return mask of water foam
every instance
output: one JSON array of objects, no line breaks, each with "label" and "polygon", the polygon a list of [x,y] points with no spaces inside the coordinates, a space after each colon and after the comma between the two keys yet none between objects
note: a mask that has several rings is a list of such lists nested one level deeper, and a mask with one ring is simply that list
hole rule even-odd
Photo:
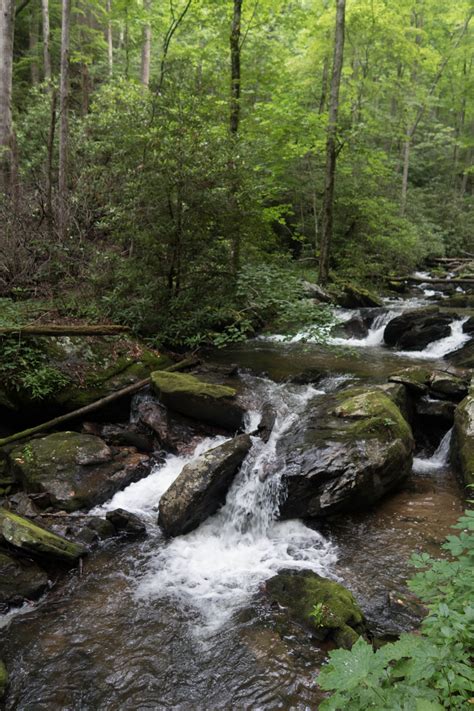
[{"label": "water foam", "polygon": [[444,436],[434,454],[430,457],[415,457],[413,461],[413,472],[419,474],[428,473],[446,468],[449,461],[450,447],[452,436],[452,429],[450,429]]}]

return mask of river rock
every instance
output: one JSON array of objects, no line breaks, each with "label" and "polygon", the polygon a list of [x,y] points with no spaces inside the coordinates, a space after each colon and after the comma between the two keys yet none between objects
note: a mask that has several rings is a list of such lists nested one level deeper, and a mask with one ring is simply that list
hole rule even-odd
[{"label": "river rock", "polygon": [[471,316],[463,325],[463,332],[468,334],[474,337],[474,316]]},{"label": "river rock", "polygon": [[359,510],[372,504],[392,489],[411,472],[414,443],[411,429],[398,408],[386,393],[375,387],[369,390],[352,388],[319,400],[306,417],[278,442],[277,452],[282,461],[287,497],[281,508],[281,517],[286,518],[323,517],[334,514]]},{"label": "river rock", "polygon": [[274,406],[269,402],[265,402],[262,408],[262,414],[260,422],[257,428],[257,434],[264,442],[268,442],[276,421],[277,417],[277,412]]},{"label": "river rock", "polygon": [[167,372],[156,372],[151,375],[153,387],[161,402],[168,408],[184,415],[230,431],[236,431],[242,428],[245,411],[235,400],[236,390],[226,386],[209,383],[187,374]]},{"label": "river rock", "polygon": [[323,303],[333,303],[334,299],[331,295],[320,286],[314,283],[306,281],[302,281],[302,287],[304,295],[318,302]]},{"label": "river rock", "polygon": [[441,419],[452,425],[454,418],[454,414],[456,407],[456,403],[446,400],[439,400],[424,396],[418,400],[415,405],[416,414],[422,417],[432,417]]},{"label": "river rock", "polygon": [[388,323],[384,331],[384,340],[387,345],[403,350],[422,350],[430,343],[450,335],[451,331],[450,327],[453,317],[448,314],[441,313],[438,307],[428,307],[430,308],[417,309],[405,312]]},{"label": "river rock", "polygon": [[449,360],[449,362],[460,368],[474,368],[474,340],[466,344],[455,352],[449,354],[445,356],[445,360]]},{"label": "river rock", "polygon": [[0,507],[0,543],[20,550],[27,555],[37,556],[41,558],[73,564],[86,553],[85,548],[62,537],[57,535],[25,518],[4,509]]},{"label": "river rock", "polygon": [[175,536],[187,533],[195,528],[216,511],[224,502],[227,491],[251,446],[251,438],[244,433],[207,452],[194,461],[186,465],[178,477],[161,498],[160,502],[158,523],[168,535]]},{"label": "river rock", "polygon": [[343,294],[338,298],[338,303],[345,308],[354,309],[368,307],[382,307],[383,303],[380,298],[368,290],[351,284],[346,284],[343,289]]},{"label": "river rock", "polygon": [[128,511],[119,508],[112,511],[107,512],[106,517],[107,521],[111,523],[115,528],[118,531],[125,534],[128,538],[140,538],[146,536],[146,527],[139,517]]},{"label": "river rock", "polygon": [[409,366],[411,367],[404,368],[393,373],[389,376],[389,383],[399,383],[407,387],[407,389],[415,395],[419,396],[427,394],[432,375],[431,371],[425,368],[417,366]]},{"label": "river rock", "polygon": [[468,394],[469,380],[467,377],[463,377],[444,371],[434,371],[431,376],[430,383],[430,391],[435,397],[458,401],[459,402]]},{"label": "river rock", "polygon": [[456,463],[466,486],[474,484],[474,395],[469,395],[458,406],[455,413],[454,424],[454,430],[451,449],[452,458]]},{"label": "river rock", "polygon": [[110,448],[99,437],[71,432],[61,432],[30,441],[12,450],[10,454],[11,465],[17,479],[29,493],[40,492],[47,495],[45,503],[57,509],[72,511],[89,508],[104,502],[119,490],[147,475],[149,468],[149,457],[138,453],[132,448]]},{"label": "river rock", "polygon": [[13,557],[7,552],[0,550],[0,613],[5,611],[11,605],[19,605],[26,599],[32,599],[37,597],[45,590],[48,585],[48,577],[45,571],[43,570],[34,562],[25,558],[21,559],[17,559]]},{"label": "river rock", "polygon": [[120,423],[114,424],[94,422],[87,422],[82,424],[82,433],[89,434],[99,437],[110,446],[118,446],[133,447],[140,451],[147,452],[152,452],[154,448],[154,444],[153,437],[148,433],[144,431],[136,424],[132,423],[122,424]]},{"label": "river rock", "polygon": [[333,641],[338,647],[350,648],[366,630],[364,615],[357,604],[351,592],[338,583],[324,578],[311,571],[296,571],[290,570],[281,572],[266,582],[265,589],[270,601],[284,608],[291,619],[309,629],[315,637],[322,640],[327,638]]}]

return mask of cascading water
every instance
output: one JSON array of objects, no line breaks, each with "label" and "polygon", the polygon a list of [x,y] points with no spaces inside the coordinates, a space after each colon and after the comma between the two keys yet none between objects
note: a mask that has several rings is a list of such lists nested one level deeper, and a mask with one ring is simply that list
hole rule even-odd
[{"label": "cascading water", "polygon": [[419,474],[429,473],[446,468],[448,464],[452,434],[452,428],[442,438],[438,447],[432,456],[426,458],[420,457],[415,457],[413,463],[413,472]]},{"label": "cascading water", "polygon": [[471,339],[470,334],[463,332],[463,325],[468,319],[467,317],[463,319],[458,319],[452,322],[450,335],[444,338],[434,341],[421,351],[397,351],[398,355],[405,357],[421,359],[434,360],[440,359],[449,354],[454,352],[460,348]]},{"label": "cascading water", "polygon": [[[325,392],[313,387],[271,383],[267,380],[247,377],[247,385],[255,401],[270,401],[278,413],[273,430],[266,444],[255,436],[252,448],[229,492],[225,504],[219,512],[190,534],[177,537],[160,548],[140,577],[135,593],[137,600],[171,597],[179,600],[184,608],[191,606],[200,613],[201,629],[212,630],[220,626],[258,590],[260,584],[283,568],[310,569],[325,575],[329,575],[337,557],[335,547],[316,531],[297,521],[280,522],[276,520],[281,499],[284,494],[283,476],[276,453],[276,446],[279,439],[297,420],[310,400]],[[156,510],[160,497],[176,478],[185,464],[192,459],[170,455],[163,466],[156,467],[148,478],[132,485],[118,494],[100,510],[122,507],[135,513],[150,522],[156,520]],[[199,444],[194,457],[223,442],[223,438],[213,438]],[[248,427],[254,427],[257,418],[251,416]],[[326,385],[330,390],[332,385],[329,379]]]},{"label": "cascading water", "polygon": [[383,341],[383,336],[386,325],[394,318],[400,314],[398,312],[390,310],[390,311],[383,312],[376,317],[373,322],[366,337],[360,339],[356,338],[347,338],[335,337],[330,339],[330,343],[334,345],[340,345],[362,347],[373,347],[382,345]]}]

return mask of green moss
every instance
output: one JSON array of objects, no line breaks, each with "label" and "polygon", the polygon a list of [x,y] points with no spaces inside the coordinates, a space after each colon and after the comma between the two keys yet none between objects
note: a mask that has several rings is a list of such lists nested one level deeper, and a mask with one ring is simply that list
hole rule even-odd
[{"label": "green moss", "polygon": [[2,660],[0,660],[0,701],[4,697],[8,684],[8,674],[5,666]]},{"label": "green moss", "polygon": [[474,485],[474,396],[467,396],[460,404],[456,410],[455,415],[454,431],[455,437],[455,445],[453,449],[465,484],[470,485]]},{"label": "green moss", "polygon": [[[324,638],[328,636],[341,645],[350,647],[364,630],[365,622],[363,613],[357,604],[351,592],[338,583],[324,578],[311,571],[307,571],[303,573],[281,573],[267,582],[267,591],[270,597],[286,608],[291,618],[307,626],[315,632],[317,636]],[[314,614],[315,608],[319,614]]]},{"label": "green moss", "polygon": [[57,559],[70,563],[75,562],[86,553],[83,547],[38,526],[28,519],[24,518],[0,507],[0,540],[26,552],[44,557]]},{"label": "green moss", "polygon": [[333,411],[336,416],[355,421],[346,429],[346,434],[357,439],[368,437],[380,437],[394,439],[399,437],[403,440],[412,440],[412,434],[411,427],[404,418],[399,408],[386,393],[378,389],[362,391],[358,388],[340,394],[338,399],[342,400]]},{"label": "green moss", "polygon": [[167,372],[153,372],[151,375],[152,383],[158,394],[173,395],[187,395],[195,397],[219,399],[235,397],[236,391],[232,388],[225,386],[208,383],[201,380],[191,375],[179,373]]}]

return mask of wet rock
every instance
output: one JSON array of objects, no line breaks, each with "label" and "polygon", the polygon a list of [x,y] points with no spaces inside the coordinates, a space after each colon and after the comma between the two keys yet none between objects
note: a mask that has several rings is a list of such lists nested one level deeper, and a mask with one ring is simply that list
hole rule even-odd
[{"label": "wet rock", "polygon": [[445,359],[457,366],[461,368],[474,368],[474,341],[471,341],[455,352],[447,355]]},{"label": "wet rock", "polygon": [[469,395],[458,406],[455,413],[453,436],[451,450],[452,457],[458,468],[466,486],[474,484],[474,395]]},{"label": "wet rock", "polygon": [[322,640],[330,639],[339,647],[350,648],[365,631],[365,621],[364,616],[349,590],[338,583],[324,578],[311,571],[290,571],[281,572],[266,582],[266,593],[270,600],[285,609],[289,617],[311,631],[315,637]]},{"label": "wet rock", "polygon": [[106,540],[116,535],[116,530],[112,523],[106,519],[99,517],[94,516],[87,521],[86,526],[99,540]]},{"label": "wet rock", "polygon": [[318,383],[319,381],[327,375],[326,371],[320,368],[316,368],[310,367],[301,372],[291,376],[288,380],[290,382],[299,385],[305,385]]},{"label": "wet rock", "polygon": [[390,398],[399,409],[407,422],[411,423],[413,416],[413,402],[406,386],[401,383],[395,382],[390,382],[377,387],[381,390]]},{"label": "wet rock", "polygon": [[146,526],[136,515],[123,509],[117,509],[112,511],[107,512],[106,517],[107,521],[113,525],[117,531],[125,533],[127,537],[132,538],[146,537]]},{"label": "wet rock", "polygon": [[180,454],[186,454],[192,450],[196,443],[196,439],[208,434],[211,428],[189,418],[183,416],[164,407],[156,398],[148,397],[137,404],[135,411],[135,416],[140,424],[153,433],[159,444],[163,449]]},{"label": "wet rock", "polygon": [[33,518],[38,515],[39,511],[38,508],[27,494],[23,492],[17,492],[17,493],[8,497],[8,509],[13,511],[19,515]]},{"label": "wet rock", "polygon": [[189,417],[232,431],[236,431],[242,428],[245,411],[235,400],[236,391],[230,387],[208,383],[188,374],[164,372],[156,372],[151,375],[154,389],[163,404],[168,408]]},{"label": "wet rock", "polygon": [[469,382],[470,379],[461,377],[445,371],[434,371],[431,376],[430,381],[430,392],[436,397],[449,399],[459,402],[468,394]]},{"label": "wet rock", "polygon": [[262,411],[262,416],[259,424],[257,430],[257,434],[264,442],[268,442],[276,420],[277,416],[277,411],[271,403],[268,402],[263,404]]},{"label": "wet rock", "polygon": [[158,523],[168,535],[175,536],[186,533],[196,528],[223,504],[227,491],[234,477],[251,447],[251,438],[247,435],[241,435],[207,452],[196,460],[186,465],[179,476],[161,498],[160,503]]},{"label": "wet rock", "polygon": [[334,303],[334,298],[330,294],[317,284],[303,280],[302,284],[304,295],[317,301],[321,303]]},{"label": "wet rock", "polygon": [[67,511],[90,508],[104,502],[119,490],[147,475],[149,468],[149,457],[138,453],[132,448],[110,448],[98,437],[70,432],[61,432],[30,441],[13,449],[10,455],[11,465],[17,479],[23,486],[27,492],[47,494],[48,505]]},{"label": "wet rock", "polygon": [[27,555],[36,556],[54,561],[60,561],[73,564],[86,553],[84,547],[59,536],[27,519],[4,509],[0,508],[0,543],[20,550]]},{"label": "wet rock", "polygon": [[112,424],[92,423],[88,422],[83,424],[82,429],[83,433],[93,435],[99,437],[105,441],[107,445],[117,446],[133,447],[140,451],[147,452],[153,451],[154,447],[153,437],[142,431],[138,425],[130,423],[124,424]]},{"label": "wet rock", "polygon": [[450,327],[453,317],[448,314],[441,313],[438,307],[430,307],[405,312],[388,323],[384,332],[384,340],[387,345],[403,350],[422,350],[430,343],[450,335],[451,331]]},{"label": "wet rock", "polygon": [[26,559],[16,559],[11,555],[4,551],[0,550],[0,613],[6,611],[10,605],[19,605],[25,600],[36,598],[45,590],[48,585],[48,575],[37,564],[30,560]]},{"label": "wet rock", "polygon": [[[471,316],[463,325],[463,332],[468,334],[474,337],[474,316]],[[474,296],[473,299],[474,301]]]},{"label": "wet rock", "polygon": [[417,401],[415,405],[416,414],[422,417],[432,417],[441,419],[452,425],[454,419],[454,414],[456,407],[456,403],[446,400],[438,400],[427,397],[423,397]]},{"label": "wet rock", "polygon": [[353,309],[367,307],[379,307],[383,306],[382,300],[377,296],[371,292],[360,287],[357,287],[352,284],[348,284],[344,286],[343,295],[338,298],[338,303],[345,308]]},{"label": "wet rock", "polygon": [[277,451],[282,460],[287,497],[281,508],[282,518],[323,517],[344,512],[353,512],[372,504],[392,489],[411,472],[414,443],[411,429],[396,405],[383,391],[375,387],[369,390],[352,388],[324,398],[315,405],[307,418],[303,418],[278,444]]},{"label": "wet rock", "polygon": [[363,339],[368,335],[369,331],[368,325],[364,321],[361,316],[355,316],[342,324],[342,328],[344,332],[347,336],[352,337],[359,339]]},{"label": "wet rock", "polygon": [[4,697],[7,689],[8,683],[8,676],[6,668],[2,660],[0,658],[0,701]]},{"label": "wet rock", "polygon": [[400,383],[407,387],[414,395],[420,396],[428,393],[428,388],[431,378],[431,371],[422,367],[412,366],[413,367],[408,367],[395,372],[389,376],[389,383]]},{"label": "wet rock", "polygon": [[408,592],[402,592],[398,590],[391,590],[387,595],[387,601],[393,623],[396,625],[396,632],[417,629],[428,612],[427,609],[416,596]]}]

